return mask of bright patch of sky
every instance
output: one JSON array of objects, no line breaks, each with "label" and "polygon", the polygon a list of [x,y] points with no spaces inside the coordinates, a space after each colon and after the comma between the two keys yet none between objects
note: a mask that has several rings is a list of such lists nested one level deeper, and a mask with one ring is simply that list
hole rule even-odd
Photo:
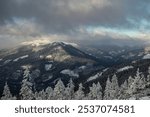
[{"label": "bright patch of sky", "polygon": [[92,26],[86,28],[86,30],[90,33],[98,33],[96,34],[104,32],[102,33],[113,33],[121,35],[134,36],[138,34],[140,32],[138,30],[134,30],[124,29],[116,28],[102,27],[90,27]]}]

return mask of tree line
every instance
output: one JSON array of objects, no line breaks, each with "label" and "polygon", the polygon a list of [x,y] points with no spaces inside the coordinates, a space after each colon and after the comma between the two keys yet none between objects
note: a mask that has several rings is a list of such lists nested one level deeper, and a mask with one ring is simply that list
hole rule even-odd
[{"label": "tree line", "polygon": [[30,74],[28,70],[25,70],[24,72],[22,84],[19,95],[19,98],[16,97],[12,95],[9,88],[7,83],[5,83],[5,84],[2,97],[1,96],[1,100],[15,100],[19,99],[24,100],[112,100],[117,99],[122,100],[120,99],[126,100],[124,99],[129,99],[132,97],[134,97],[134,99],[138,99],[142,96],[148,95],[148,93],[150,90],[150,69],[149,67],[148,73],[149,74],[145,77],[138,69],[135,76],[131,76],[125,80],[123,84],[120,87],[118,84],[118,79],[115,73],[112,77],[113,78],[107,78],[105,89],[103,91],[99,82],[97,83],[93,83],[92,86],[89,87],[89,92],[87,93],[84,92],[84,88],[82,83],[80,83],[77,91],[75,91],[75,87],[74,83],[71,78],[69,82],[66,87],[60,78],[59,82],[58,80],[54,88],[50,87],[46,87],[48,88],[42,90],[42,91],[37,92],[33,92],[32,88],[32,84],[27,80],[30,76]]}]

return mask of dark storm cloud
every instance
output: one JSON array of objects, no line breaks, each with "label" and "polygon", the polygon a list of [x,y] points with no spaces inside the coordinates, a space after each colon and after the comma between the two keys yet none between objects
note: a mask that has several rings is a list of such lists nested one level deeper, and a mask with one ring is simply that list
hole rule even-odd
[{"label": "dark storm cloud", "polygon": [[71,30],[79,26],[90,25],[98,26],[98,25],[123,27],[122,26],[128,27],[132,27],[131,22],[128,21],[128,17],[136,21],[140,21],[142,17],[142,19],[149,19],[148,10],[148,0],[92,0],[95,2],[91,2],[91,0],[1,0],[0,3],[0,21],[3,22],[12,18],[13,17],[31,18],[35,18],[37,22],[43,25],[48,29],[51,31],[59,31],[61,32]]},{"label": "dark storm cloud", "polygon": [[[97,37],[87,34],[88,36],[84,36],[80,30],[80,28],[97,27],[103,27],[112,29],[111,32],[115,28],[121,29],[130,30],[139,30],[145,31],[149,30],[150,26],[149,19],[150,21],[150,9],[149,0],[0,0],[0,40],[1,40],[7,37],[11,38],[13,35],[14,40],[20,39],[24,39],[30,37],[35,37],[47,34],[59,35],[57,36],[60,37],[63,35],[68,38],[74,38],[71,40],[89,40],[90,43],[90,37],[96,42],[100,40],[102,42],[108,39],[114,39],[113,35],[108,34],[102,35],[98,35]],[[127,43],[132,37],[126,36]],[[148,36],[142,36],[141,37],[150,37]],[[77,37],[77,39],[72,37],[73,36]],[[24,21],[26,23],[20,23]],[[122,35],[120,36],[125,39]],[[108,41],[111,42],[113,41]]]}]

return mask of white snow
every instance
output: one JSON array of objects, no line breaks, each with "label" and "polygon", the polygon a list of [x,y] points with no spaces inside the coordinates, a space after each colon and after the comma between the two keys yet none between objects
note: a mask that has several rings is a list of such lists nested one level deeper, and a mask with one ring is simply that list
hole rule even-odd
[{"label": "white snow", "polygon": [[12,61],[16,62],[21,58],[17,58]]},{"label": "white snow", "polygon": [[84,70],[86,67],[87,66],[81,66],[78,68]]},{"label": "white snow", "polygon": [[52,55],[48,55],[47,57],[46,55],[46,59],[52,59]]},{"label": "white snow", "polygon": [[117,72],[121,72],[126,70],[131,69],[134,67],[132,66],[127,66],[122,68],[121,68],[117,70]]},{"label": "white snow", "polygon": [[12,61],[11,59],[7,60],[3,63],[6,64]]},{"label": "white snow", "polygon": [[0,59],[1,62],[3,59]]},{"label": "white snow", "polygon": [[88,78],[87,82],[94,80],[98,78],[102,75],[102,71],[101,73],[97,73],[97,74]]},{"label": "white snow", "polygon": [[54,42],[52,43],[54,46],[61,45],[66,46],[67,45],[71,45],[75,47],[78,47],[78,44],[74,43],[66,42]]},{"label": "white snow", "polygon": [[[137,99],[139,100],[150,100],[150,96],[144,96],[146,97],[141,97]],[[136,97],[132,96],[134,97],[131,97],[127,100],[137,100]]]},{"label": "white snow", "polygon": [[13,60],[15,62],[16,62],[21,59],[24,59],[29,57],[29,55],[24,55],[26,56],[22,56]]},{"label": "white snow", "polygon": [[63,70],[59,73],[70,75],[68,76],[77,77],[78,79],[79,75],[78,74],[71,70],[67,69]]},{"label": "white snow", "polygon": [[45,64],[45,70],[48,71],[52,68],[52,64]]},{"label": "white snow", "polygon": [[148,54],[144,56],[143,55],[143,59],[150,59],[150,54]]},{"label": "white snow", "polygon": [[150,100],[150,97],[148,96],[144,97],[142,97],[138,100]]},{"label": "white snow", "polygon": [[42,55],[40,55],[40,59],[44,59],[44,56]]},{"label": "white snow", "polygon": [[24,59],[29,57],[29,55],[25,55],[25,56],[20,57],[20,59]]},{"label": "white snow", "polygon": [[105,72],[110,68],[107,68],[102,71]]},{"label": "white snow", "polygon": [[64,42],[63,43],[67,45],[71,45],[75,47],[78,47],[78,44],[74,43]]}]

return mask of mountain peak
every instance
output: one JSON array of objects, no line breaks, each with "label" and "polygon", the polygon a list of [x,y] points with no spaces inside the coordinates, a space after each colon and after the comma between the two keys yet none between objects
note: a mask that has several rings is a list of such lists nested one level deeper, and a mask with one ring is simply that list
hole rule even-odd
[{"label": "mountain peak", "polygon": [[67,45],[63,42],[54,42],[52,43],[51,44],[51,45],[56,46],[65,46]]}]

